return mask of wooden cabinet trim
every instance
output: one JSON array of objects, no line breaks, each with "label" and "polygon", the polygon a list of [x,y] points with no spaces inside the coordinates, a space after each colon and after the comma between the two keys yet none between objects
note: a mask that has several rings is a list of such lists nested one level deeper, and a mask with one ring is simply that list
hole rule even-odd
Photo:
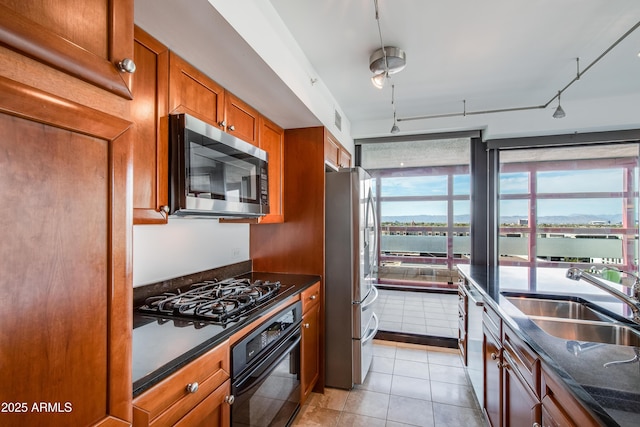
[{"label": "wooden cabinet trim", "polygon": [[123,119],[47,93],[31,87],[0,76],[0,91],[2,95],[0,99],[0,110],[9,114],[87,135],[94,136],[110,141],[115,140],[131,127],[132,123]]},{"label": "wooden cabinet trim", "polygon": [[126,99],[133,99],[128,86],[128,76],[118,71],[115,64],[126,57],[131,59],[133,47],[131,43],[133,39],[133,1],[125,2],[109,2],[111,17],[111,31],[110,50],[109,54],[111,62],[85,49],[4,6],[0,5],[0,43],[5,45],[18,52],[108,91]]}]

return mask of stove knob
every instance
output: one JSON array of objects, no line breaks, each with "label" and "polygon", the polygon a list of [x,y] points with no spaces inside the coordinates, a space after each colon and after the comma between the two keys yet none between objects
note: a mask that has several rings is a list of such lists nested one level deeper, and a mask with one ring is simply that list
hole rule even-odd
[{"label": "stove knob", "polygon": [[233,395],[227,395],[224,400],[227,404],[231,405],[233,404],[235,400],[235,396]]},{"label": "stove knob", "polygon": [[198,391],[199,386],[197,382],[193,382],[195,383],[191,383],[186,386],[186,390],[190,393],[194,393]]}]

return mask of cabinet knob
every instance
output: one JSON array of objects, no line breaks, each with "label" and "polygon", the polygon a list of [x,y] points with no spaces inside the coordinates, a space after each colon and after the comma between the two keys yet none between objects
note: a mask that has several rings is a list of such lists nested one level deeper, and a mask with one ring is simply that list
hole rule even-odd
[{"label": "cabinet knob", "polygon": [[497,360],[498,357],[496,353],[491,353],[490,356],[492,360]]},{"label": "cabinet knob", "polygon": [[311,301],[312,300],[314,300],[318,297],[315,295],[316,294],[310,296]]},{"label": "cabinet knob", "polygon": [[303,323],[303,327],[307,329],[311,326],[310,325],[309,323],[305,323],[304,325]]},{"label": "cabinet knob", "polygon": [[231,405],[233,404],[235,400],[235,396],[233,395],[227,395],[229,396],[225,396],[224,400],[227,404]]},{"label": "cabinet knob", "polygon": [[224,121],[222,121],[218,123],[220,127],[224,128],[226,125],[226,121],[222,120]]},{"label": "cabinet knob", "polygon": [[119,71],[129,73],[134,73],[136,70],[136,66],[135,61],[129,58],[126,58],[121,61],[120,61],[116,64]]},{"label": "cabinet knob", "polygon": [[187,385],[186,388],[187,392],[192,393],[196,393],[199,387],[199,386],[197,382],[195,382]]},{"label": "cabinet knob", "polygon": [[542,427],[541,424],[540,424],[536,422],[534,423],[533,423],[532,427]]},{"label": "cabinet knob", "polygon": [[168,214],[170,210],[169,206],[165,205],[161,206],[160,207],[160,211],[161,211]]},{"label": "cabinet knob", "polygon": [[234,131],[235,130],[235,126],[233,125],[229,125],[227,129],[230,131]]}]

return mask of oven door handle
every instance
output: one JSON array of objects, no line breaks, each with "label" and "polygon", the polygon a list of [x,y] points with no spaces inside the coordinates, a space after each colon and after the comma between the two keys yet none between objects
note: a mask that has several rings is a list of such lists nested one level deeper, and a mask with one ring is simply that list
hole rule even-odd
[{"label": "oven door handle", "polygon": [[252,388],[256,384],[260,383],[263,379],[271,373],[271,367],[277,366],[301,341],[301,333],[298,326],[296,333],[292,335],[275,349],[271,355],[257,366],[247,373],[242,375],[233,384],[234,389],[233,393],[236,397],[241,395]]}]

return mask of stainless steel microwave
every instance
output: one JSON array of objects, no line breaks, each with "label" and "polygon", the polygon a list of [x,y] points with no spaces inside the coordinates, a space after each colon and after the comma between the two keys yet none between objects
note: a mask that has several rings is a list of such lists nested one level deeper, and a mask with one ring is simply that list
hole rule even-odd
[{"label": "stainless steel microwave", "polygon": [[266,151],[224,132],[218,128],[187,114],[169,115],[169,191],[170,215],[179,216],[193,216],[223,218],[259,217],[269,213],[268,180],[268,160]]}]

